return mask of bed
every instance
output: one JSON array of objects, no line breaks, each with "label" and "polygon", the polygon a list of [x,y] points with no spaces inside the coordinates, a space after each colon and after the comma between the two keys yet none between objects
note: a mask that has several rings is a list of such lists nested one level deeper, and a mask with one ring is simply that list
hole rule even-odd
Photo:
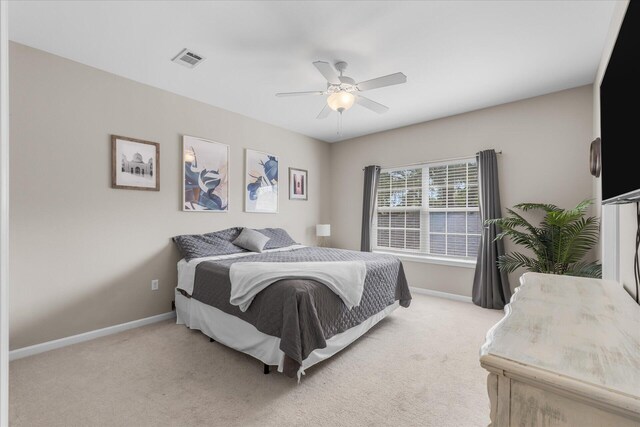
[{"label": "bed", "polygon": [[[401,261],[394,256],[328,248],[309,247],[296,244],[282,229],[263,229],[258,231],[273,235],[271,244],[261,253],[238,250],[215,239],[232,242],[240,227],[210,234],[217,247],[213,255],[202,256],[207,250],[201,250],[189,259],[182,259],[178,264],[178,285],[175,292],[177,323],[201,331],[212,339],[229,347],[247,354],[263,362],[267,374],[269,366],[277,366],[278,371],[288,376],[300,378],[307,368],[339,352],[400,306],[409,307],[411,297]],[[360,301],[350,309],[340,295],[328,286],[311,277],[285,275],[256,294],[244,311],[237,305],[231,304],[233,290],[230,275],[242,267],[275,266],[272,271],[279,271],[277,266],[292,265],[347,265],[351,262],[364,265],[365,271]]]}]

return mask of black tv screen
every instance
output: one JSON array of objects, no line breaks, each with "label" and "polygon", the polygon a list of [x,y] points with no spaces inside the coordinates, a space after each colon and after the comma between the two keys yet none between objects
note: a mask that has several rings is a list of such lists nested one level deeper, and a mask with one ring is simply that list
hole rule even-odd
[{"label": "black tv screen", "polygon": [[622,203],[640,200],[640,163],[637,155],[640,151],[640,93],[639,89],[640,79],[640,69],[637,65],[640,61],[640,22],[638,1],[630,1],[613,50],[600,87],[601,141],[602,181],[602,203]]}]

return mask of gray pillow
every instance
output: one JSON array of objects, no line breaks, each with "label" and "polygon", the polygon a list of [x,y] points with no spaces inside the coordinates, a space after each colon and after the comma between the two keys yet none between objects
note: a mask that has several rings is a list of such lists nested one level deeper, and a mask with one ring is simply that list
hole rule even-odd
[{"label": "gray pillow", "polygon": [[210,233],[204,234],[207,236],[214,236],[226,241],[231,242],[237,238],[241,232],[243,228],[241,227],[232,227],[226,229]]},{"label": "gray pillow", "polygon": [[224,255],[245,252],[242,248],[234,245],[229,241],[223,239],[215,235],[215,233],[197,235],[183,235],[174,237],[173,240],[185,260],[190,261],[191,259],[212,256]]},{"label": "gray pillow", "polygon": [[248,228],[244,228],[240,234],[232,243],[235,245],[253,252],[263,252],[265,246],[270,238],[257,231]]},{"label": "gray pillow", "polygon": [[288,234],[284,229],[280,228],[265,228],[262,229],[255,230],[266,236],[270,238],[270,239],[264,248],[265,250],[270,249],[275,249],[289,246],[297,244]]}]

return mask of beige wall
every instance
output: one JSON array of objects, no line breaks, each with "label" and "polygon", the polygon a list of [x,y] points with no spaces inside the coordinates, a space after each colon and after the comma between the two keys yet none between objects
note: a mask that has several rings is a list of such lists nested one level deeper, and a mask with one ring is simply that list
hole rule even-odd
[{"label": "beige wall", "polygon": [[[18,348],[170,311],[179,255],[169,238],[178,234],[207,232],[232,226],[285,227],[298,242],[313,243],[315,223],[329,221],[329,188],[320,184],[330,162],[330,149],[328,144],[192,100],[141,84],[18,44],[11,44],[11,183],[10,242],[11,254],[10,301],[11,349]],[[181,137],[184,133],[210,139],[231,145],[230,174],[231,196],[230,213],[193,213],[181,211]],[[159,142],[161,153],[161,192],[110,189],[110,133]],[[243,187],[244,151],[246,147],[280,154],[280,214],[243,214]],[[309,202],[289,201],[286,186],[289,165],[310,170]],[[151,279],[160,279],[160,291],[150,291]]]},{"label": "beige wall", "polygon": [[[592,197],[592,183],[588,167],[588,150],[592,132],[592,86],[586,86],[569,90],[367,136],[333,144],[331,148],[332,183],[331,200],[332,244],[340,248],[359,249],[363,177],[362,166],[374,164],[386,167],[473,155],[479,150],[491,148],[504,151],[498,161],[500,172],[500,187],[503,209],[520,202],[549,202],[564,207],[572,207],[580,201]],[[410,262],[405,262],[409,283],[413,286],[470,296],[474,269]],[[513,276],[512,287],[517,285]]]}]

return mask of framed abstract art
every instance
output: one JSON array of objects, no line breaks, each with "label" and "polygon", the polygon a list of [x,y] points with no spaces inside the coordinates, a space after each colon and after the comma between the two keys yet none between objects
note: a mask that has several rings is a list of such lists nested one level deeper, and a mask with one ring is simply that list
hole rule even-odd
[{"label": "framed abstract art", "polygon": [[229,208],[229,146],[209,140],[185,135],[183,139],[183,211],[211,212],[228,212]]},{"label": "framed abstract art", "polygon": [[278,170],[278,156],[258,151],[247,149],[246,154],[245,177],[245,212],[268,213],[278,213],[278,185],[279,181]]}]

